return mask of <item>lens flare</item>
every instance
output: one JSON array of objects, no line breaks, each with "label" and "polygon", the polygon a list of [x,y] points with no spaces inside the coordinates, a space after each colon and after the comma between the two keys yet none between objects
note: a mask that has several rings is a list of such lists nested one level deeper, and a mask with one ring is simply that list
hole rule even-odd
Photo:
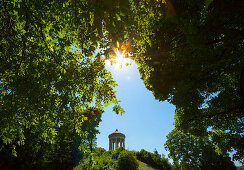
[{"label": "lens flare", "polygon": [[118,70],[120,67],[120,70],[123,66],[127,66],[131,64],[130,54],[131,50],[130,46],[128,44],[122,43],[117,42],[116,47],[112,47],[114,54],[114,58],[113,56],[110,60],[114,65],[115,63],[115,66]]},{"label": "lens flare", "polygon": [[115,53],[116,55],[116,60],[115,58],[116,62],[117,62],[121,64],[123,63],[125,59],[125,54],[124,56],[125,52],[124,50],[122,53],[120,52],[119,51],[117,48]]}]

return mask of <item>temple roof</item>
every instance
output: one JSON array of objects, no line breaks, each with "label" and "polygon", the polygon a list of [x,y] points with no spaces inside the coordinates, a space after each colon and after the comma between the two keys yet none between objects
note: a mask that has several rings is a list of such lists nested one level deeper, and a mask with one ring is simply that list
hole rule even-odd
[{"label": "temple roof", "polygon": [[116,131],[109,135],[109,138],[115,136],[123,136],[125,139],[125,135],[122,133],[117,130],[119,129],[116,129]]}]

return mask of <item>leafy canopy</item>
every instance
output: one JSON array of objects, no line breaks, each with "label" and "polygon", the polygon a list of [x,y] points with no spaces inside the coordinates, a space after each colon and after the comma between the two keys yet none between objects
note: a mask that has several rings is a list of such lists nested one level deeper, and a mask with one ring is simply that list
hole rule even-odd
[{"label": "leafy canopy", "polygon": [[229,155],[227,154],[225,155],[219,154],[215,151],[214,144],[210,141],[208,137],[197,137],[188,133],[186,134],[185,134],[181,132],[176,129],[175,129],[171,131],[167,137],[167,140],[165,144],[166,149],[170,152],[169,157],[173,159],[174,163],[174,165],[178,166],[178,169],[213,169],[233,169],[235,170],[236,168],[234,164],[230,159]]},{"label": "leafy canopy", "polygon": [[146,87],[153,92],[155,99],[162,101],[166,100],[176,106],[175,117],[175,125],[177,129],[186,133],[189,132],[197,136],[209,136],[216,145],[216,150],[221,153],[236,151],[233,158],[236,160],[243,161],[243,151],[244,133],[243,129],[244,123],[244,59],[243,55],[244,25],[243,13],[244,3],[240,1],[223,1],[185,0],[147,1],[134,2],[133,10],[135,17],[135,24],[133,25],[135,38],[132,42],[137,62],[140,66],[139,71]]},{"label": "leafy canopy", "polygon": [[[111,75],[104,67],[104,62],[100,59],[102,54],[109,47],[109,43],[112,39],[116,39],[115,35],[119,36],[123,38],[124,23],[127,17],[126,13],[128,2],[126,1],[117,2],[107,1],[102,2],[80,0],[76,1],[66,1],[62,2],[56,1],[5,0],[0,2],[0,16],[1,20],[0,27],[1,31],[0,72],[0,110],[1,114],[0,127],[1,144],[9,148],[14,148],[18,145],[23,146],[24,144],[35,140],[27,137],[26,132],[35,136],[36,143],[48,143],[53,144],[59,140],[58,136],[64,132],[70,141],[75,132],[83,138],[87,135],[81,128],[84,122],[94,118],[100,114],[104,107],[113,104],[116,109],[116,113],[124,113],[123,109],[119,106],[119,102],[116,98],[114,88],[116,84]],[[98,47],[101,51],[97,52]],[[28,146],[35,147],[33,144]]]}]

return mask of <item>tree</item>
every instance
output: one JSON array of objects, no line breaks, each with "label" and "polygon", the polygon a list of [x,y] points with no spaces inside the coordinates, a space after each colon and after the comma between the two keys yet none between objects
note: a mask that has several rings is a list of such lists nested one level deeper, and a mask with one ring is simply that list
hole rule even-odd
[{"label": "tree", "polygon": [[140,3],[135,3],[134,12],[136,16],[135,36],[132,45],[137,56],[136,61],[140,65],[139,70],[145,85],[148,89],[152,91],[156,99],[162,101],[166,100],[176,106],[175,117],[175,126],[186,133],[189,132],[197,136],[204,136],[210,128],[209,136],[215,136],[213,139],[218,148],[218,151],[223,153],[234,150],[237,151],[234,155],[235,160],[243,161],[243,151],[241,143],[244,141],[243,130],[244,114],[244,68],[243,45],[244,33],[243,26],[244,22],[243,15],[244,2],[240,1],[219,1],[215,0],[211,1],[196,0],[188,1],[166,0],[165,2],[161,1],[140,1]]},{"label": "tree", "polygon": [[91,120],[83,125],[82,128],[82,130],[87,132],[88,133],[87,138],[87,142],[89,146],[89,148],[91,151],[95,148],[96,144],[96,135],[100,133],[98,129],[96,128],[98,127],[100,122],[101,122],[101,115],[100,115],[96,117],[92,120]]},{"label": "tree", "polygon": [[165,144],[166,149],[170,152],[169,157],[173,159],[174,163],[175,164],[183,168],[184,169],[192,169],[190,168],[197,169],[220,169],[218,170],[225,169],[236,169],[236,168],[233,162],[231,162],[229,156],[222,155],[215,152],[215,150],[214,146],[207,136],[205,137],[197,137],[190,134],[185,134],[181,132],[176,129],[175,129],[167,135],[167,140]]},{"label": "tree", "polygon": [[[73,154],[75,155],[74,157],[74,161],[75,165],[78,165],[79,161],[83,158],[84,154],[84,151],[80,151],[79,147],[87,148],[85,147],[86,145],[89,149],[89,152],[93,152],[93,151],[96,147],[96,135],[100,133],[98,129],[96,128],[98,127],[100,122],[101,122],[101,114],[96,117],[90,120],[83,124],[82,129],[82,131],[86,132],[87,134],[85,139],[83,139],[78,135],[76,134],[74,138],[74,146]],[[85,142],[82,142],[82,140],[85,140]]]},{"label": "tree", "polygon": [[155,147],[154,154],[155,156],[161,158],[161,156],[158,152],[156,148]]},{"label": "tree", "polygon": [[[112,78],[111,74],[104,68],[104,61],[99,59],[104,50],[97,53],[95,51],[97,48],[106,49],[109,45],[111,37],[115,39],[112,35],[118,31],[115,27],[120,25],[126,21],[125,9],[126,3],[114,2],[107,2],[85,1],[81,0],[60,2],[56,1],[31,1],[27,0],[19,1],[2,0],[0,3],[0,15],[1,21],[0,26],[1,34],[0,57],[1,61],[0,66],[0,110],[1,114],[0,127],[1,145],[3,148],[1,151],[1,162],[6,160],[2,153],[6,156],[7,154],[12,153],[20,160],[24,157],[32,168],[52,158],[62,159],[62,156],[56,157],[52,155],[56,150],[60,154],[64,151],[68,151],[67,155],[71,156],[74,133],[78,134],[82,139],[86,138],[86,133],[81,128],[84,123],[99,115],[101,110],[112,103],[115,107],[117,113],[124,113],[116,98],[114,88],[116,85]],[[123,38],[124,33],[123,31],[119,34]],[[60,160],[55,160],[61,167]],[[16,158],[7,157],[12,160]],[[23,153],[28,153],[29,157]],[[66,160],[71,160],[69,156]]]}]

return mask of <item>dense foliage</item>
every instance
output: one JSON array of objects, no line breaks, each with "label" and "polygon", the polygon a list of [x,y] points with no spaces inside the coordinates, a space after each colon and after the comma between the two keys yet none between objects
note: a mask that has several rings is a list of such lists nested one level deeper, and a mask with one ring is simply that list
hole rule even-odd
[{"label": "dense foliage", "polygon": [[[104,68],[104,61],[100,59],[103,51],[94,53],[97,48],[106,48],[108,44],[110,34],[105,34],[109,31],[112,34],[117,31],[113,29],[119,24],[122,24],[125,18],[124,11],[126,11],[125,5],[115,2],[110,2],[104,3],[102,7],[94,1],[85,1],[81,0],[73,1],[47,1],[37,0],[33,1],[29,0],[2,0],[0,3],[0,28],[1,32],[0,45],[0,109],[1,117],[0,124],[1,162],[13,163],[22,167],[31,168],[45,166],[48,164],[55,164],[56,168],[62,168],[67,169],[63,164],[64,160],[68,160],[68,166],[72,165],[73,158],[72,153],[75,133],[80,136],[82,143],[85,143],[87,134],[82,128],[83,124],[88,121],[101,114],[101,109],[113,103],[116,113],[123,113],[122,107],[120,107],[116,98],[114,88],[116,85],[112,78],[111,74]],[[81,149],[85,151],[86,147]],[[122,31],[120,36],[123,37]]]},{"label": "dense foliage", "polygon": [[[96,138],[95,136],[99,131],[96,129],[100,121],[100,115],[95,119],[93,119],[83,124],[82,128],[82,132],[87,133],[89,132],[89,134],[82,138],[78,135],[73,133],[73,131],[67,133],[67,131],[63,131],[59,132],[55,139],[55,143],[46,143],[38,141],[38,139],[35,134],[31,134],[30,131],[26,131],[26,140],[24,146],[16,146],[15,150],[18,155],[17,157],[12,154],[12,148],[8,148],[4,147],[1,151],[1,166],[5,165],[10,168],[17,169],[43,169],[47,168],[52,169],[69,169],[75,165],[83,157],[84,151],[84,147],[86,152],[92,150],[95,146],[95,142]],[[90,145],[90,141],[93,141],[92,145]],[[78,148],[82,148],[81,152]]]},{"label": "dense foliage", "polygon": [[140,152],[136,151],[128,151],[123,148],[124,147],[119,147],[121,148],[118,148],[114,151],[106,151],[105,149],[101,148],[96,148],[92,153],[88,154],[86,154],[84,159],[81,160],[78,166],[76,166],[74,170],[83,169],[127,169],[129,170],[138,169],[138,163],[137,159],[141,161],[142,162],[146,163],[155,168],[160,169],[167,170],[171,169],[171,165],[170,164],[166,158],[162,157],[156,152],[154,153],[148,152],[142,149]]},{"label": "dense foliage", "polygon": [[141,161],[150,165],[155,168],[165,170],[169,170],[171,169],[171,165],[169,163],[167,158],[161,157],[161,155],[160,155],[156,152],[157,153],[152,153],[147,151],[143,149],[139,152],[136,152],[136,155],[137,159]]},{"label": "dense foliage", "polygon": [[83,157],[85,153],[84,150],[80,150],[83,148],[88,148],[88,152],[92,152],[96,147],[96,135],[101,132],[97,129],[101,120],[101,113],[100,115],[88,121],[82,125],[82,131],[86,133],[86,138],[84,138],[82,139],[79,135],[75,134],[74,138],[73,151],[73,157],[74,165],[78,165],[79,162]]},{"label": "dense foliage", "polygon": [[74,170],[82,170],[99,169],[117,169],[118,165],[118,159],[121,153],[124,152],[124,148],[118,148],[117,150],[113,151],[106,151],[105,149],[101,148],[95,148],[92,153],[89,153],[83,156],[85,157],[80,161],[79,165],[74,168]]},{"label": "dense foliage", "polygon": [[167,136],[167,141],[165,145],[167,150],[171,153],[169,153],[169,158],[172,158],[176,167],[175,169],[199,169],[204,170],[202,169],[211,170],[223,170],[221,169],[235,170],[236,168],[234,164],[230,159],[229,155],[225,155],[219,154],[215,151],[214,146],[210,140],[206,137],[197,137],[188,133],[189,134],[185,134],[175,129]]},{"label": "dense foliage", "polygon": [[243,166],[239,166],[241,167],[237,167],[237,170],[243,170],[244,168]]},{"label": "dense foliage", "polygon": [[134,3],[135,25],[133,34],[137,35],[132,44],[137,55],[136,60],[140,65],[139,71],[147,88],[152,91],[156,99],[162,101],[166,100],[176,106],[175,117],[175,125],[178,130],[198,136],[208,136],[214,144],[216,151],[220,154],[225,154],[234,150],[233,159],[243,162],[244,124],[244,43],[244,20],[243,15],[244,1],[212,0],[171,0],[161,1],[147,0]]},{"label": "dense foliage", "polygon": [[122,152],[119,157],[118,164],[118,170],[137,170],[139,166],[139,165],[135,157],[132,153],[128,152]]}]

